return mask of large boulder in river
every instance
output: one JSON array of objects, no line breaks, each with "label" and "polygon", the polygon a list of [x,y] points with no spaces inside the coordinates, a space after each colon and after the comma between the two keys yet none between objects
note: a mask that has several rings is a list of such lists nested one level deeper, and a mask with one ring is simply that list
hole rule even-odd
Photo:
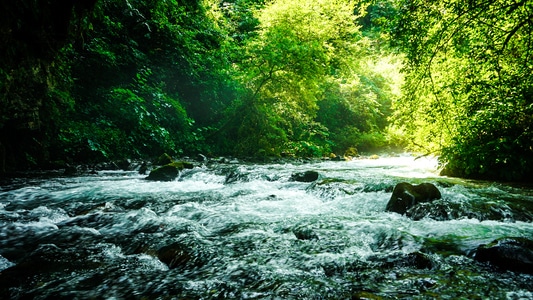
[{"label": "large boulder in river", "polygon": [[157,168],[151,171],[148,177],[146,177],[147,180],[160,181],[171,181],[177,178],[181,170],[186,169],[193,169],[193,164],[186,162],[173,162],[166,165]]},{"label": "large boulder in river", "polygon": [[391,197],[386,207],[386,211],[397,212],[395,213],[404,214],[411,208],[419,203],[430,202],[434,200],[439,199],[442,197],[440,192],[436,186],[430,183],[422,183],[418,185],[414,185],[404,182],[396,184]]},{"label": "large boulder in river", "polygon": [[478,261],[483,262],[487,262],[504,270],[508,270],[533,274],[533,240],[517,237],[509,237],[498,239],[488,244],[479,246],[474,254],[474,258]]}]

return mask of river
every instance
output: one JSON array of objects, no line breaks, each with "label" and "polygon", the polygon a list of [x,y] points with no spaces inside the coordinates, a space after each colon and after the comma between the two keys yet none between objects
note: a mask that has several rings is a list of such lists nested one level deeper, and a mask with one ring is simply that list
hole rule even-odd
[{"label": "river", "polygon": [[[343,162],[282,163],[268,164],[234,163],[202,165],[183,171],[177,180],[170,182],[152,182],[136,172],[103,171],[98,174],[74,177],[46,176],[5,180],[0,188],[0,297],[7,299],[433,299],[533,299],[533,275],[501,270],[473,259],[472,254],[478,246],[506,236],[532,238],[531,211],[515,211],[533,206],[533,189],[519,186],[441,177],[436,174],[436,159],[405,155],[377,159],[359,159]],[[385,211],[393,186],[400,181],[434,183],[441,191],[445,207],[440,214],[413,218]],[[314,182],[301,182],[290,180],[293,174],[310,170],[319,172],[320,178]]]}]

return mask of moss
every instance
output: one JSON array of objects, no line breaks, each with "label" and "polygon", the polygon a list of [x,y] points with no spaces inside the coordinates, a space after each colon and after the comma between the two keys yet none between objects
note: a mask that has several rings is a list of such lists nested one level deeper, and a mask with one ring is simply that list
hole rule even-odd
[{"label": "moss", "polygon": [[179,170],[186,169],[191,169],[195,166],[193,164],[188,162],[182,161],[176,161],[168,164],[165,166],[171,166],[177,168],[181,169]]},{"label": "moss", "polygon": [[195,166],[188,162],[179,161],[175,162],[172,162],[163,166],[157,168],[151,171],[149,175],[146,179],[156,181],[171,181],[175,180],[178,176],[181,170],[186,169],[191,169]]}]

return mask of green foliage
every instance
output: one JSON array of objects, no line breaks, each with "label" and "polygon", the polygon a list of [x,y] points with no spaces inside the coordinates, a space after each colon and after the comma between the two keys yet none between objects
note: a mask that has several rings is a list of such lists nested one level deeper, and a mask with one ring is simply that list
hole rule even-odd
[{"label": "green foliage", "polygon": [[5,46],[0,51],[0,146],[5,148],[9,162],[27,166],[50,160],[94,161],[127,157],[153,157],[165,152],[175,156],[193,153],[281,156],[321,156],[356,148],[363,151],[406,146],[413,150],[439,154],[449,174],[490,179],[521,180],[533,176],[533,136],[531,132],[533,109],[532,34],[533,4],[529,1],[481,1],[379,0],[291,1],[287,0],[115,1],[108,0],[50,4],[24,0],[0,3],[0,38]]},{"label": "green foliage", "polygon": [[266,1],[260,0],[234,0],[232,1],[224,1],[220,9],[220,10],[224,17],[225,22],[223,23],[233,44],[241,46],[249,39],[257,36],[257,29],[259,25],[259,20],[254,15],[254,11],[263,7]]},{"label": "green foliage", "polygon": [[[366,13],[358,20],[361,25],[365,35],[373,37],[376,42],[383,42],[384,38],[387,38],[394,24],[393,20],[397,18],[399,12],[396,3],[398,1],[384,0],[371,0],[365,2],[369,3],[366,10]],[[386,47],[386,42],[382,46]]]},{"label": "green foliage", "polygon": [[[153,86],[148,83],[152,72],[146,68],[136,75],[134,83],[128,88],[121,87],[111,89],[98,104],[79,108],[90,118],[91,126],[87,126],[86,121],[82,119],[74,121],[68,125],[67,133],[76,138],[77,148],[84,152],[88,150],[100,153],[103,158],[114,159],[126,156],[131,157],[154,156],[165,151],[174,155],[181,154],[188,150],[187,145],[191,142],[197,142],[191,128],[194,122],[189,118],[179,101],[168,96],[157,86]],[[90,141],[85,146],[79,139]],[[85,136],[91,135],[97,133],[92,139]],[[73,137],[65,140],[72,143]],[[73,149],[68,149],[67,153],[73,153]],[[87,128],[89,132],[83,132],[83,128]],[[78,126],[80,122],[83,126]],[[77,129],[72,131],[72,127]]]},{"label": "green foliage", "polygon": [[76,162],[82,161],[85,162],[96,162],[108,159],[113,159],[117,157],[112,154],[122,150],[129,152],[127,140],[127,136],[117,128],[113,127],[112,124],[107,124],[103,123],[97,124],[90,122],[71,122],[69,127],[61,130],[58,137],[60,145],[59,152],[56,157]]},{"label": "green foliage", "polygon": [[[342,153],[350,147],[356,147],[363,151],[368,150],[374,150],[390,145],[382,140],[386,138],[382,135],[388,125],[387,119],[391,113],[390,107],[392,102],[399,97],[399,86],[403,80],[397,70],[398,65],[391,57],[373,56],[371,52],[367,52],[368,56],[362,55],[359,59],[354,61],[349,79],[345,77],[331,78],[327,83],[323,98],[319,102],[319,110],[317,116],[317,120],[329,129],[334,146],[333,150],[337,153]],[[378,139],[369,139],[370,136],[382,137]]]},{"label": "green foliage", "polygon": [[353,10],[365,11],[365,6],[351,1],[309,1],[299,2],[281,0],[270,3],[257,11],[256,16],[259,22],[257,35],[248,38],[240,62],[236,64],[235,75],[248,91],[232,110],[243,118],[243,122],[230,122],[227,131],[236,131],[237,153],[251,155],[255,153],[274,155],[326,155],[333,149],[341,150],[358,145],[360,133],[378,132],[387,126],[386,118],[393,96],[391,80],[376,72],[376,62],[385,57],[368,58],[373,50],[368,50],[369,40],[364,38],[356,22],[357,16]]},{"label": "green foliage", "polygon": [[[25,146],[38,140],[44,147],[27,146],[45,157],[25,153],[35,164],[39,159],[83,162],[130,157],[154,157],[165,151],[174,156],[196,153],[281,156],[322,156],[354,147],[369,149],[382,146],[391,105],[397,96],[398,74],[390,70],[397,65],[383,42],[387,36],[382,35],[395,8],[386,1],[369,4],[352,0],[319,1],[257,0],[148,1],[140,0],[118,1],[100,0],[92,10],[79,10],[76,3],[66,15],[73,17],[71,41],[64,36],[56,42],[46,34],[43,39],[53,44],[46,58],[28,58],[19,66],[14,62],[0,67],[3,112],[0,117],[0,130],[5,123],[34,128]],[[43,22],[55,14],[38,4],[24,0],[13,6],[19,13],[28,9],[44,13]],[[2,36],[10,30],[6,24],[17,24],[10,16],[2,25]],[[20,55],[28,57],[34,49],[25,47]],[[7,53],[12,60],[16,55],[11,48]],[[371,17],[361,18],[366,11]]]},{"label": "green foliage", "polygon": [[533,153],[533,135],[530,130],[533,119],[533,104],[525,102],[524,96],[531,92],[528,84],[528,91],[523,91],[520,83],[515,83],[513,87],[505,87],[504,95],[492,95],[490,89],[476,98],[484,105],[472,113],[469,123],[458,131],[462,134],[455,137],[450,145],[444,149],[443,156],[448,163],[447,171],[463,176],[493,179],[501,179],[511,181],[529,179],[533,172],[533,161],[530,157]]},{"label": "green foliage", "polygon": [[83,83],[74,90],[77,100],[71,123],[66,125],[65,132],[70,132],[70,128],[79,128],[72,134],[85,141],[84,126],[76,126],[88,122],[95,125],[86,129],[106,135],[110,128],[115,128],[122,136],[115,139],[102,140],[85,146],[107,158],[150,156],[163,152],[179,155],[190,152],[209,150],[204,138],[214,122],[220,118],[226,95],[233,93],[231,84],[222,78],[224,66],[228,62],[216,52],[225,40],[202,4],[193,2],[182,5],[177,2],[158,1],[151,3],[144,1],[117,2],[113,1],[103,1],[98,4],[92,31],[88,33],[89,38],[72,53],[73,65],[73,76]]},{"label": "green foliage", "polygon": [[406,51],[408,57],[406,95],[397,105],[397,123],[413,135],[419,145],[434,150],[442,150],[442,159],[451,174],[473,177],[510,180],[524,180],[532,177],[533,140],[530,133],[531,115],[532,52],[531,23],[533,7],[529,1],[471,1],[467,3],[459,1],[436,2],[420,0],[418,1],[404,1],[397,26],[397,39]]}]

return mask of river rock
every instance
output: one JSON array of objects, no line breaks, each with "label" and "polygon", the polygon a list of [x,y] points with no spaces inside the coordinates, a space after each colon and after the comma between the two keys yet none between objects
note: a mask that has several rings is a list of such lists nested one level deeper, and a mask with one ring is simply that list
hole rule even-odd
[{"label": "river rock", "polygon": [[429,202],[438,199],[442,197],[440,192],[436,186],[430,183],[422,183],[418,185],[414,185],[404,182],[396,184],[391,197],[386,207],[386,211],[397,212],[395,213],[404,214],[411,208],[420,203]]},{"label": "river rock", "polygon": [[148,165],[147,163],[143,161],[140,167],[139,168],[138,173],[141,175],[145,175],[148,170]]},{"label": "river rock", "polygon": [[196,161],[202,163],[206,163],[208,162],[208,158],[205,155],[201,154],[197,154],[195,158]]},{"label": "river rock", "polygon": [[533,240],[517,237],[507,237],[505,238],[498,239],[488,244],[479,246],[475,252],[474,257],[477,261],[484,262],[488,262],[492,265],[496,266],[501,269],[533,274]]},{"label": "river rock", "polygon": [[160,181],[171,181],[176,179],[182,169],[191,169],[194,167],[191,163],[185,162],[173,162],[166,165],[157,168],[151,171],[148,177],[146,177],[147,180]]},{"label": "river rock", "polygon": [[171,269],[184,265],[191,260],[192,256],[188,248],[178,243],[165,246],[159,249],[157,254],[160,261],[164,263]]},{"label": "river rock", "polygon": [[223,183],[228,184],[229,184],[237,182],[245,182],[249,181],[248,176],[248,174],[245,174],[240,171],[242,170],[236,169],[231,169],[226,175],[225,182]]},{"label": "river rock", "polygon": [[292,230],[296,238],[300,240],[318,240],[319,238],[317,234],[310,228],[305,226],[301,226],[303,227],[298,227]]},{"label": "river rock", "polygon": [[169,269],[173,269],[178,268],[178,269],[195,268],[199,267],[205,264],[208,259],[203,251],[202,247],[199,245],[188,245],[178,242],[161,247],[157,252],[157,255],[159,260],[167,265]]},{"label": "river rock", "polygon": [[[0,272],[0,290],[9,287],[22,286],[26,285],[29,289],[38,285],[39,280],[48,280],[57,276],[54,274],[68,273],[80,271],[82,272],[100,267],[103,263],[91,258],[96,254],[96,250],[89,247],[77,247],[71,246],[62,248],[54,244],[40,244],[29,254],[24,256],[17,264],[5,269]],[[3,293],[0,297],[2,299],[11,299]]]},{"label": "river rock", "polygon": [[430,202],[419,203],[406,211],[405,215],[410,218],[416,221],[424,218],[428,218],[439,221],[453,220],[463,217],[471,218],[476,216],[474,214],[464,210],[464,205],[458,203],[454,203],[441,199]]},{"label": "river rock", "polygon": [[124,159],[117,162],[116,163],[117,167],[122,170],[125,171],[131,171],[132,169],[132,165],[133,163],[131,159]]},{"label": "river rock", "polygon": [[402,252],[396,252],[384,255],[379,253],[371,255],[367,258],[367,262],[371,264],[375,268],[383,270],[388,269],[405,268],[409,268],[421,270],[426,269],[431,269],[436,268],[437,264],[432,257],[432,255],[418,251],[406,254]]},{"label": "river rock", "polygon": [[65,167],[64,174],[66,176],[74,176],[79,174],[78,168],[76,166],[72,166],[68,165]]},{"label": "river rock", "polygon": [[312,182],[316,181],[319,177],[319,173],[315,171],[304,171],[306,172],[295,173],[291,175],[290,179],[291,181],[304,182]]}]

